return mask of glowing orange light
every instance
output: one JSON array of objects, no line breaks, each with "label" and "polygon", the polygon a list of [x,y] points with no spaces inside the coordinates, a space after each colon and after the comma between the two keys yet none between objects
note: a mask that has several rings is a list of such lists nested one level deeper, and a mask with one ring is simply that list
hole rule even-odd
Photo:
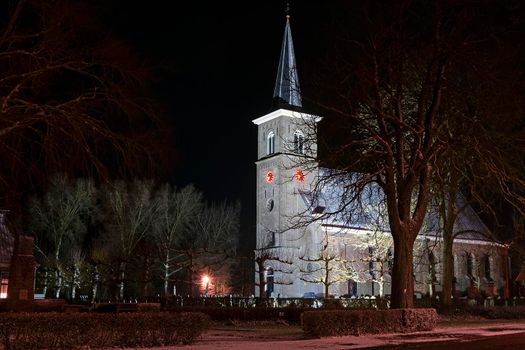
[{"label": "glowing orange light", "polygon": [[266,175],[266,182],[268,183],[272,183],[274,178],[274,176],[272,172],[270,171],[268,171]]},{"label": "glowing orange light", "polygon": [[204,296],[208,298],[209,286],[211,280],[209,276],[207,275],[203,275],[202,278],[202,286],[204,290]]},{"label": "glowing orange light", "polygon": [[210,281],[210,277],[208,275],[204,275],[202,278],[202,284],[203,286],[207,286],[208,285]]},{"label": "glowing orange light", "polygon": [[294,176],[296,180],[296,181],[301,182],[305,181],[304,180],[304,176],[305,177],[303,172],[301,170],[297,170]]}]

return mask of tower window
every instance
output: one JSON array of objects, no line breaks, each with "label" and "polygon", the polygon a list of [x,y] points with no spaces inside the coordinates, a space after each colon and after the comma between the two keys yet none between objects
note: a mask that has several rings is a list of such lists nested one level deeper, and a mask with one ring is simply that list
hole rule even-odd
[{"label": "tower window", "polygon": [[294,132],[294,151],[295,153],[304,154],[304,134],[300,131],[298,130]]},{"label": "tower window", "polygon": [[269,232],[267,238],[268,239],[266,248],[275,247],[276,243],[276,239],[275,232]]},{"label": "tower window", "polygon": [[267,154],[269,155],[275,153],[275,133],[272,131],[271,130],[268,134],[267,139]]}]

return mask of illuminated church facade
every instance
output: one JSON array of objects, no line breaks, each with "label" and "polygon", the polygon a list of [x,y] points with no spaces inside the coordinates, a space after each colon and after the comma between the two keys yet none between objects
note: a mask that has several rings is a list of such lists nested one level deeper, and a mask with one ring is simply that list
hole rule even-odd
[{"label": "illuminated church facade", "polygon": [[[266,296],[287,297],[324,296],[325,292],[336,297],[384,296],[390,294],[390,272],[393,255],[387,221],[372,211],[368,220],[363,219],[352,222],[335,217],[319,220],[323,213],[338,206],[338,186],[314,191],[319,179],[331,170],[318,167],[316,137],[311,132],[322,118],[303,112],[289,19],[287,18],[274,93],[278,108],[252,121],[258,127],[256,173],[256,261],[255,285],[260,285],[259,278],[264,278],[264,292]],[[508,281],[509,261],[506,247],[489,239],[490,232],[471,207],[467,206],[455,221],[455,232],[461,232],[454,241],[454,286],[457,296],[465,296],[474,285],[481,296],[508,296]],[[439,216],[430,209],[427,221],[415,244],[414,261],[414,289],[416,295],[436,296],[441,290],[441,244]],[[379,197],[376,203],[369,203],[371,207],[380,208]]]}]

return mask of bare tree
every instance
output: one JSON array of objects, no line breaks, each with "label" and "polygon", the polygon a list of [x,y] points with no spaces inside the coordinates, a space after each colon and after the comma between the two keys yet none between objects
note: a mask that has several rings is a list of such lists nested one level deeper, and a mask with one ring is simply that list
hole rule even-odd
[{"label": "bare tree", "polygon": [[180,271],[183,267],[180,263],[182,252],[177,248],[177,243],[191,222],[193,217],[201,210],[202,202],[202,194],[196,190],[193,186],[187,186],[181,189],[177,189],[169,184],[165,184],[157,191],[155,199],[157,209],[153,225],[154,241],[158,250],[162,276],[164,297],[169,296],[169,285],[173,280],[174,275]]},{"label": "bare tree", "polygon": [[[258,288],[259,298],[263,299],[267,297],[268,286],[267,283],[269,277],[272,284],[291,285],[292,282],[281,277],[291,275],[293,272],[293,255],[289,248],[286,247],[276,246],[275,237],[273,232],[268,232],[260,243],[260,248],[255,249],[255,255],[256,273],[258,277],[255,284]],[[276,274],[282,276],[276,280]]]},{"label": "bare tree", "polygon": [[[354,173],[352,183],[344,182],[341,205],[331,215],[343,213],[350,203],[359,199],[361,191],[370,183],[378,184],[384,194],[395,253],[392,271],[392,308],[412,307],[414,290],[413,271],[413,245],[422,227],[429,204],[431,187],[437,169],[449,146],[447,142],[455,132],[451,122],[454,118],[466,118],[469,105],[453,99],[450,90],[456,91],[455,97],[468,92],[461,84],[467,78],[471,86],[482,77],[474,74],[467,77],[463,72],[473,71],[471,62],[478,62],[495,53],[487,48],[487,28],[484,24],[486,12],[473,12],[470,7],[463,4],[444,2],[404,1],[400,3],[390,2],[386,5],[378,2],[372,2],[358,8],[350,8],[353,4],[341,3],[344,9],[337,15],[359,14],[348,21],[346,17],[344,23],[352,23],[362,28],[351,36],[343,29],[337,27],[339,40],[330,61],[330,73],[335,76],[329,85],[317,90],[328,95],[324,101],[325,117],[320,139],[320,161],[333,169],[335,175]],[[335,182],[332,176],[320,180],[317,187]],[[485,157],[479,157],[488,165],[496,163]],[[489,2],[484,9],[489,9],[496,4]],[[511,22],[511,15],[504,19]],[[498,159],[496,152],[491,152]]]},{"label": "bare tree", "polygon": [[79,245],[69,251],[70,257],[68,260],[72,263],[65,269],[64,280],[66,281],[65,285],[69,287],[69,296],[70,300],[75,300],[77,296],[77,293],[81,286],[81,273],[85,266],[85,260],[84,253]]},{"label": "bare tree", "polygon": [[231,205],[226,202],[204,206],[201,211],[194,219],[192,233],[201,237],[199,250],[203,253],[193,262],[197,262],[191,269],[192,273],[197,272],[196,268],[201,271],[205,271],[211,273],[216,282],[219,278],[223,280],[223,284],[229,284],[228,280],[231,276],[231,264],[236,254],[238,244],[240,204]]},{"label": "bare tree", "polygon": [[[522,96],[515,92],[523,82],[516,82],[513,69],[501,69],[496,73],[491,71],[493,66],[512,67],[512,58],[508,56],[508,43],[497,33],[487,33],[483,41],[495,42],[502,47],[499,55],[485,56],[483,60],[469,60],[468,64],[474,69],[461,71],[461,79],[450,79],[441,112],[446,118],[448,133],[441,136],[447,145],[436,165],[432,183],[432,205],[438,208],[442,235],[443,289],[442,305],[446,310],[451,307],[454,272],[452,249],[455,238],[465,232],[455,229],[457,219],[473,206],[497,223],[502,211],[498,207],[498,202],[503,202],[515,212],[524,213],[525,207],[524,193],[525,185],[523,174],[525,167],[520,151],[523,147],[522,108],[519,101]],[[476,232],[487,240],[496,241],[498,237],[492,232]],[[500,235],[500,240],[509,238]],[[465,108],[457,108],[463,104]]]},{"label": "bare tree", "polygon": [[196,287],[200,283],[199,279],[201,274],[212,273],[212,278],[216,277],[226,281],[230,274],[230,264],[235,256],[238,244],[240,206],[224,203],[207,205],[202,203],[185,228],[183,234],[177,237],[176,245],[179,256],[178,263],[186,274],[185,282],[191,295],[197,295]]},{"label": "bare tree", "polygon": [[391,273],[393,260],[393,243],[392,238],[389,232],[379,231],[374,231],[367,234],[365,238],[357,243],[356,246],[359,250],[366,252],[358,259],[364,264],[360,264],[361,268],[357,271],[369,276],[368,280],[378,285],[379,289],[379,296],[384,297],[386,283]]},{"label": "bare tree", "polygon": [[[151,165],[145,145],[147,132],[153,131],[153,108],[146,98],[146,85],[150,75],[127,44],[108,33],[92,5],[78,1],[35,1],[17,0],[3,2],[0,11],[6,15],[0,27],[0,145],[6,166],[0,169],[0,184],[6,200],[20,192],[47,181],[47,174],[57,172],[106,176],[110,171],[118,171],[131,167],[137,171]],[[132,131],[133,126],[142,126],[142,132]]]},{"label": "bare tree", "polygon": [[96,215],[95,208],[96,190],[92,181],[81,179],[74,181],[69,180],[66,176],[60,174],[52,177],[49,191],[41,198],[34,197],[31,201],[29,209],[32,221],[31,228],[34,232],[36,240],[35,244],[46,265],[52,267],[55,273],[55,284],[54,288],[55,298],[59,298],[63,286],[64,270],[69,266],[75,266],[74,256],[65,254],[69,251],[77,252],[81,251],[83,240],[87,232],[90,218]]},{"label": "bare tree", "polygon": [[215,224],[207,230],[208,234],[205,237],[205,242],[204,249],[207,253],[205,257],[205,267],[213,274],[216,291],[222,294],[229,293],[232,285],[232,274],[239,245],[240,211],[241,211],[240,202],[233,204],[227,203],[226,201],[210,206],[207,211],[211,222]]},{"label": "bare tree", "polygon": [[152,199],[153,185],[152,181],[146,181],[136,180],[129,185],[122,181],[117,181],[107,186],[104,192],[105,196],[104,202],[106,207],[104,220],[105,224],[104,239],[112,248],[112,252],[118,264],[118,299],[122,300],[124,297],[126,277],[128,264],[136,252],[138,246],[146,237],[150,232],[155,210]]},{"label": "bare tree", "polygon": [[109,274],[107,272],[111,263],[112,256],[111,247],[107,245],[104,239],[100,239],[95,241],[89,252],[89,257],[87,267],[87,273],[88,285],[90,286],[89,291],[90,300],[92,304],[98,300],[100,292],[100,288],[106,281],[104,277]]},{"label": "bare tree", "polygon": [[508,246],[512,255],[514,256],[514,259],[517,263],[517,273],[525,272],[525,217],[516,213],[513,213],[513,226],[516,231],[513,239]]},{"label": "bare tree", "polygon": [[350,280],[355,274],[355,269],[350,261],[345,258],[345,254],[341,254],[341,248],[334,244],[330,237],[329,233],[325,230],[322,242],[320,242],[319,251],[315,252],[308,252],[299,259],[306,264],[299,269],[302,274],[300,278],[307,283],[322,284],[323,286],[325,299],[329,298],[329,294],[330,286]]}]

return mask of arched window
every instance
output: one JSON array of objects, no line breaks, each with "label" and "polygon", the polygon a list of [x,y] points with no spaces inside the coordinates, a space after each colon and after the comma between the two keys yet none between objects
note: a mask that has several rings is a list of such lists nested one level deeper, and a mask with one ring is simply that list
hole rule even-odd
[{"label": "arched window", "polygon": [[392,273],[393,265],[393,252],[392,248],[388,248],[387,253],[387,263],[388,273],[390,274]]},{"label": "arched window", "polygon": [[267,154],[269,155],[275,153],[275,133],[272,131],[270,131],[267,136]]},{"label": "arched window", "polygon": [[429,273],[430,281],[434,283],[435,282],[437,282],[436,271],[436,260],[435,256],[433,252],[429,251],[428,255],[429,265]]},{"label": "arched window", "polygon": [[355,297],[357,296],[358,282],[353,280],[354,279],[350,279],[348,282],[348,295],[351,297]]},{"label": "arched window", "polygon": [[471,279],[475,278],[474,273],[474,258],[473,254],[469,253],[466,253],[466,258],[467,272],[467,276]]},{"label": "arched window", "polygon": [[486,281],[492,282],[493,280],[491,270],[491,259],[489,255],[485,255],[484,258],[484,270],[485,278],[488,280]]},{"label": "arched window", "polygon": [[272,268],[268,268],[266,271],[266,297],[269,298],[273,292],[274,290],[274,271]]},{"label": "arched window", "polygon": [[298,130],[294,132],[294,151],[295,153],[304,154],[304,134],[300,131]]},{"label": "arched window", "polygon": [[369,273],[372,278],[375,278],[376,272],[375,259],[376,261],[375,252],[375,248],[371,246],[368,247],[369,255]]}]

